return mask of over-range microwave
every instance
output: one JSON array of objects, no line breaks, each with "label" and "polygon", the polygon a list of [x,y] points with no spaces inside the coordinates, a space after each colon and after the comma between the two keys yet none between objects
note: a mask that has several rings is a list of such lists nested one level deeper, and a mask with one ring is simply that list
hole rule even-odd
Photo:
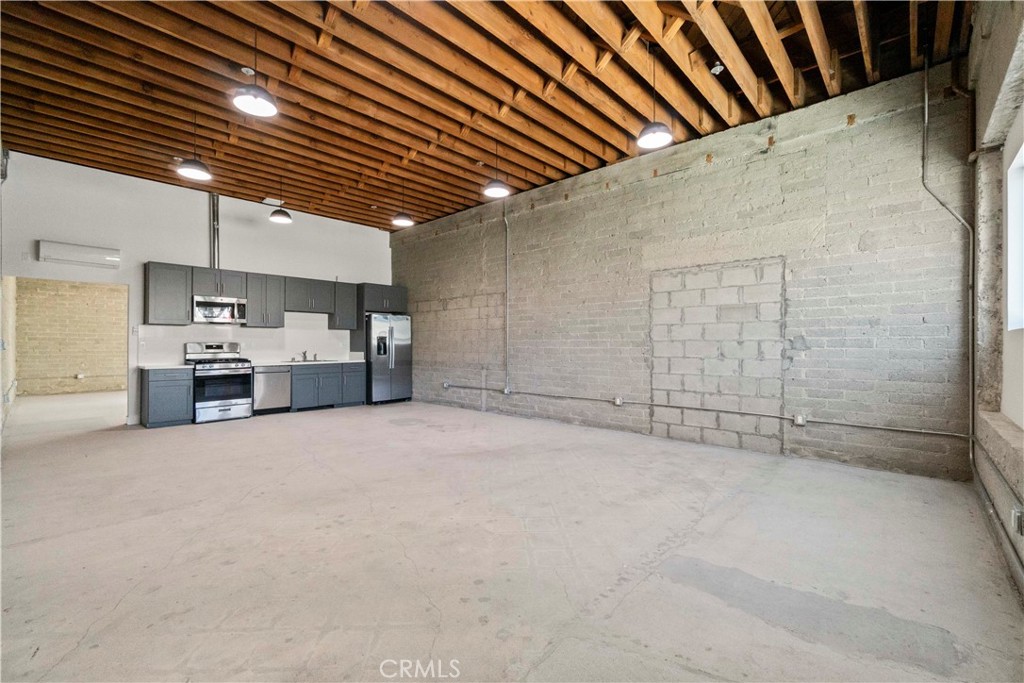
[{"label": "over-range microwave", "polygon": [[246,299],[242,299],[226,297],[193,296],[193,323],[242,324],[246,322]]}]

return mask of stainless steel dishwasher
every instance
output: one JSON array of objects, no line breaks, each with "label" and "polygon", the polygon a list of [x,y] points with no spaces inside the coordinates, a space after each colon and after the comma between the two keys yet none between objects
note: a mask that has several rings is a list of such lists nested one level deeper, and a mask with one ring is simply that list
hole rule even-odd
[{"label": "stainless steel dishwasher", "polygon": [[254,366],[254,411],[280,409],[288,409],[291,405],[291,366]]}]

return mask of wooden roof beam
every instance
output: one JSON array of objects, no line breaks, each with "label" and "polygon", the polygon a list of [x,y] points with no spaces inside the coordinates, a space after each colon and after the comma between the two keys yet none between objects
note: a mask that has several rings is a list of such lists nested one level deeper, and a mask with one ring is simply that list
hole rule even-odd
[{"label": "wooden roof beam", "polygon": [[[455,133],[474,111],[462,101],[457,90],[445,93],[430,89],[389,65],[344,47],[341,40],[334,41],[330,50],[315,52],[316,26],[305,23],[302,17],[283,16],[261,3],[227,3],[223,8],[238,16],[216,16],[216,9],[204,3],[166,3],[166,9],[180,15],[183,20],[199,23],[216,21],[218,30],[229,34],[245,23],[274,21],[275,31],[280,38],[305,45],[314,52],[307,53],[306,71],[315,73],[329,84],[344,83],[343,97],[334,98],[345,101],[362,96],[371,101],[379,116],[386,120],[398,113],[415,119],[409,130],[434,129],[422,137],[428,141],[435,138],[437,129]],[[456,138],[436,151],[423,149],[443,156],[451,150],[472,160],[479,159],[493,144],[494,139],[513,140],[516,146],[510,153],[508,172],[533,184],[543,184],[546,180],[560,179],[583,168],[515,129],[507,122],[492,126],[485,120],[481,130],[463,140]],[[218,36],[193,36],[190,32],[187,40],[199,42],[201,37],[203,49],[211,49]],[[280,50],[279,44],[271,39],[260,43],[262,51]],[[125,3],[113,3],[113,11],[124,11]],[[352,40],[362,40],[363,36],[353,31]],[[477,102],[470,97],[469,103],[485,105],[484,99]],[[302,4],[306,10],[315,10],[310,5]]]},{"label": "wooden roof beam", "polygon": [[[175,166],[174,155],[181,150],[151,142],[141,146],[138,141],[106,129],[100,121],[97,127],[78,127],[71,129],[63,122],[37,116],[33,113],[12,110],[10,118],[5,117],[4,126],[9,131],[15,129],[26,137],[38,134],[40,144],[45,145],[52,142],[67,148],[90,152],[98,150],[114,151],[122,155],[148,159],[158,167],[163,167],[169,175],[173,175]],[[289,175],[288,187],[291,193],[285,197],[286,201],[307,201],[312,199],[322,206],[334,206],[341,210],[353,210],[364,208],[370,203],[360,200],[344,199],[337,187],[324,189],[313,187],[303,180]],[[211,163],[214,176],[227,178],[245,183],[246,187],[253,188],[264,187],[265,196],[279,198],[278,185],[255,169],[251,162],[230,160],[222,157]],[[437,211],[425,211],[417,204],[417,211],[423,215],[439,216]],[[208,160],[213,154],[202,154]],[[392,194],[384,203],[394,200]]]},{"label": "wooden roof beam", "polygon": [[[722,125],[713,112],[697,100],[684,83],[669,73],[663,72],[657,83],[658,93],[664,101],[702,135],[724,129]],[[567,0],[566,5],[593,31],[608,45],[614,48],[621,47],[621,40],[627,29],[623,21],[607,3],[584,0]],[[595,73],[599,75],[606,69],[614,73],[616,78],[632,78],[613,57],[613,52],[596,47],[589,39],[569,42],[567,46],[596,55]],[[651,58],[640,44],[634,44],[630,49],[619,52],[619,56],[639,77],[652,85]],[[648,102],[648,95],[629,95],[636,102]],[[577,60],[585,66],[589,63],[589,56]]]},{"label": "wooden roof beam", "polygon": [[796,22],[778,29],[779,38],[784,40],[804,30],[804,26],[803,22]]},{"label": "wooden roof beam", "polygon": [[867,81],[870,85],[878,82],[880,75],[874,59],[874,45],[872,37],[868,5],[867,0],[853,0],[861,49],[863,56]]},{"label": "wooden roof beam", "polygon": [[743,4],[742,8],[772,66],[787,97],[794,108],[802,107],[805,100],[806,88],[801,70],[794,67],[780,35],[776,28],[766,3],[762,0],[752,0]]},{"label": "wooden roof beam", "polygon": [[[173,163],[164,163],[144,154],[114,149],[108,144],[73,141],[56,138],[60,131],[54,131],[53,139],[38,139],[38,134],[22,131],[5,121],[3,134],[11,149],[38,156],[53,158],[70,163],[147,179],[197,190],[217,192],[224,195],[259,203],[266,197],[281,194],[277,184],[271,179],[246,180],[238,179],[223,168],[210,182],[199,183],[181,178],[175,173]],[[385,226],[388,220],[387,213],[383,211],[376,215],[369,208],[351,204],[342,209],[336,205],[328,212],[332,218]],[[309,195],[290,194],[285,197],[287,203],[309,202]]]},{"label": "wooden roof beam", "polygon": [[918,69],[922,67],[924,63],[924,57],[921,53],[919,42],[919,28],[920,24],[919,9],[919,0],[910,0],[909,7],[909,31],[910,53],[910,61],[911,69]]},{"label": "wooden roof beam", "polygon": [[[187,153],[192,143],[192,129],[188,122],[173,120],[150,111],[145,119],[94,106],[82,100],[75,99],[73,108],[65,108],[47,102],[37,90],[32,98],[18,94],[23,91],[15,84],[10,83],[4,98],[5,111],[28,111],[41,118],[63,122],[64,127],[84,126],[113,132],[147,145],[155,142],[177,150],[178,155]],[[280,168],[310,187],[331,191],[349,184],[358,176],[335,172],[326,172],[323,165],[310,166],[307,158],[264,148],[253,151],[253,145],[239,142],[237,136],[201,125],[196,128],[200,150],[213,149],[218,158],[233,159],[249,167],[274,155]],[[444,215],[469,207],[469,202],[461,204],[442,201],[429,193],[429,188],[417,182],[408,182],[409,195],[426,211]],[[367,200],[384,201],[391,196],[390,188],[372,187],[366,191]]]},{"label": "wooden roof beam", "polygon": [[[732,94],[728,92],[703,61],[692,59],[697,50],[682,31],[678,32],[672,40],[666,40],[662,37],[665,17],[658,7],[656,0],[624,0],[624,3],[634,16],[656,40],[665,53],[705,98],[711,106],[731,127],[753,119]],[[572,0],[568,3],[575,9],[578,3],[584,3],[588,0]]]},{"label": "wooden roof beam", "polygon": [[681,19],[684,23],[688,21],[693,23],[693,18],[690,13],[677,4],[672,2],[659,1],[658,4],[659,9],[667,16]]},{"label": "wooden roof beam", "polygon": [[[4,99],[20,96],[38,107],[49,105],[58,110],[72,101],[76,109],[112,121],[134,121],[141,127],[179,128],[187,139],[192,129],[192,112],[184,107],[153,106],[151,101],[124,91],[118,95],[124,101],[81,89],[90,85],[85,79],[78,79],[78,87],[15,70],[9,56],[5,56],[5,78]],[[358,165],[340,157],[295,142],[287,136],[270,136],[250,127],[239,128],[235,122],[211,117],[202,107],[198,107],[198,127],[202,135],[220,143],[226,137],[226,143],[236,146],[239,152],[251,154],[257,159],[273,158],[301,166],[335,184],[344,185],[357,178],[362,169]],[[412,176],[406,180],[408,192],[426,205],[467,208],[473,204],[469,200],[453,198]],[[388,194],[394,190],[382,184],[372,190]],[[22,66],[24,61],[15,57],[15,65]],[[145,120],[137,121],[144,112]]]},{"label": "wooden roof beam", "polygon": [[[188,63],[171,56],[184,52],[179,41],[224,54],[241,53],[246,49],[240,44],[233,44],[206,27],[217,20],[205,15],[213,9],[200,3],[172,3],[173,9],[188,13],[199,21],[161,14],[154,16],[150,4],[113,3],[98,5],[60,2],[45,6],[89,25],[80,26],[24,5],[15,10],[27,20],[44,25],[71,38],[89,39],[94,47],[111,50],[123,59],[110,61],[102,51],[95,56],[113,71],[130,71],[172,90],[181,86],[183,76],[191,85],[198,84],[223,93],[236,86],[238,75],[222,57],[197,52]],[[350,148],[355,152],[377,156],[373,148],[382,148],[400,156],[408,146],[426,147],[425,139],[434,134],[434,129],[415,117],[380,107],[379,103],[345,93],[325,79],[313,75],[321,59],[307,52],[303,63],[306,75],[301,90],[290,84],[278,84],[279,104],[287,119],[275,120],[275,126],[320,128],[351,138]],[[425,159],[425,163],[436,166],[442,180],[452,176],[462,177],[474,184],[479,181],[476,174],[465,176],[470,167],[465,156],[445,149]],[[261,51],[273,48],[283,63],[270,59],[261,60],[260,73],[276,79],[286,78],[293,44],[273,37],[268,37],[260,42]],[[390,137],[379,134],[381,123],[392,126]],[[111,42],[99,29],[127,39]],[[160,30],[148,28],[145,19],[160,23]],[[159,78],[145,69],[162,70]],[[314,139],[328,137],[322,134],[314,134]],[[88,54],[83,58],[94,62]]]},{"label": "wooden roof beam", "polygon": [[763,117],[770,116],[772,112],[772,96],[764,80],[756,75],[727,26],[712,2],[698,2],[698,0],[683,0],[683,4],[689,11],[694,21],[713,49],[729,70],[742,91],[757,113]]},{"label": "wooden roof beam", "polygon": [[934,64],[943,61],[949,56],[949,49],[952,32],[955,4],[954,0],[938,0],[937,4],[934,37],[934,44],[932,48],[932,58]]},{"label": "wooden roof beam", "polygon": [[[410,21],[395,21],[395,15],[386,8],[392,3],[370,2],[365,9],[358,13],[337,3],[343,15],[334,29],[336,39],[385,58],[393,66],[443,92],[454,87],[461,89],[460,99],[490,117],[495,115],[502,102],[509,101],[514,90],[519,84],[501,77],[477,62],[465,59],[447,43]],[[619,158],[620,154],[608,141],[560,113],[557,109],[536,95],[529,94],[508,116],[508,123],[524,131],[529,130],[530,137],[586,168],[592,169]],[[309,15],[303,3],[274,0],[275,7],[298,16]],[[391,39],[383,41],[366,27]],[[510,118],[518,113],[516,120]]]},{"label": "wooden roof beam", "polygon": [[[223,35],[234,35],[247,23],[273,22],[276,34],[260,42],[260,51],[281,59],[290,41],[305,46],[308,51],[303,65],[307,73],[314,73],[322,79],[321,84],[337,91],[332,101],[363,103],[363,98],[385,121],[397,115],[413,121],[404,127],[409,131],[424,131],[422,138],[428,142],[436,137],[438,129],[455,133],[472,112],[457,90],[441,91],[428,88],[388,64],[343,46],[340,38],[326,51],[315,50],[319,13],[306,24],[303,17],[284,16],[262,3],[225,3],[216,8],[206,3],[169,2],[160,6],[178,16],[174,18],[174,35],[206,50],[225,52]],[[442,156],[454,152],[471,160],[479,159],[497,139],[514,141],[515,146],[509,153],[510,172],[532,184],[541,184],[583,171],[582,167],[509,125],[517,121],[514,115],[511,120],[493,126],[485,119],[480,130],[466,139],[452,138],[450,144],[423,151]],[[143,4],[115,2],[109,6],[113,12],[130,13],[140,22],[147,14]],[[209,24],[216,30],[188,29],[196,25],[203,27]],[[353,32],[352,39],[362,41],[365,34]],[[307,12],[317,9],[303,2],[302,7]],[[169,23],[170,18],[161,17],[160,22]],[[393,47],[386,45],[380,49],[386,52]],[[486,107],[486,101],[480,98],[479,104]],[[218,8],[231,13],[225,16]],[[304,83],[303,90],[313,86]],[[469,105],[478,102],[468,98]]]},{"label": "wooden roof beam", "polygon": [[[545,35],[576,64],[583,67],[577,77],[595,82],[595,88],[604,93],[617,93],[628,106],[628,124],[626,128],[631,144],[631,153],[637,153],[634,136],[640,131],[650,115],[649,96],[645,87],[615,61],[613,51],[601,49],[556,6],[548,2],[518,2],[508,6],[513,13]],[[479,24],[485,26],[499,39],[516,33],[515,28],[519,23],[492,3],[458,1],[452,4]],[[669,109],[662,107],[660,115],[672,129],[674,138],[679,142],[693,136],[686,125]],[[539,41],[513,41],[517,49],[524,50],[529,46],[539,45]]]},{"label": "wooden roof beam", "polygon": [[[610,101],[606,93],[599,94],[583,82],[571,85],[563,75],[565,68],[564,58],[537,41],[508,40],[520,28],[512,24],[511,34],[507,28],[495,30],[495,26],[512,20],[490,3],[477,2],[478,7],[468,8],[458,3],[451,4],[459,13],[452,13],[439,2],[410,2],[393,0],[389,6],[401,15],[430,28],[443,36],[450,36],[458,47],[472,54],[488,54],[488,65],[511,85],[521,87],[529,97],[515,104],[516,108],[530,106],[529,101],[537,98],[575,121],[623,154],[629,154],[631,141],[622,124],[623,108]],[[566,84],[568,91],[558,89],[559,83]],[[611,125],[606,117],[621,127]]]},{"label": "wooden roof beam", "polygon": [[841,73],[838,52],[832,48],[828,40],[820,15],[816,0],[796,0],[799,11],[815,56],[818,68],[822,76],[828,96],[835,96],[841,93]]},{"label": "wooden roof beam", "polygon": [[[619,127],[614,137],[616,146],[628,155],[632,149],[631,130],[636,126],[637,114],[621,104],[589,73],[579,71],[580,64],[572,53],[567,61],[564,54],[540,41],[517,39],[524,32],[521,24],[495,4],[488,2],[465,2],[451,0],[448,5],[459,14],[450,18],[450,12],[436,3],[408,2],[393,3],[393,8],[429,26],[442,25],[456,30],[455,20],[471,22],[489,36],[473,35],[473,43],[464,46],[467,50],[477,51],[489,42],[497,41],[517,57],[503,60],[492,59],[495,68],[521,86],[516,90],[521,100],[527,94],[523,86],[536,87],[534,81],[544,79],[540,95],[549,98],[557,93],[557,98],[547,100],[570,116],[581,117],[581,122],[593,121],[601,116]],[[573,93],[590,111],[581,108],[564,110],[561,103]],[[559,84],[563,85],[566,92],[556,92]]]}]

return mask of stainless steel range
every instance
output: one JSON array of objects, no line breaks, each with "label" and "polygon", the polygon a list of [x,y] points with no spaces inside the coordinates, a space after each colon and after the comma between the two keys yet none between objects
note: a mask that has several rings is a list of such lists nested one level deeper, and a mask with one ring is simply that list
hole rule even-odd
[{"label": "stainless steel range", "polygon": [[253,412],[253,373],[251,361],[240,356],[240,343],[234,342],[185,343],[185,363],[194,365],[194,407],[196,423],[252,417]]}]

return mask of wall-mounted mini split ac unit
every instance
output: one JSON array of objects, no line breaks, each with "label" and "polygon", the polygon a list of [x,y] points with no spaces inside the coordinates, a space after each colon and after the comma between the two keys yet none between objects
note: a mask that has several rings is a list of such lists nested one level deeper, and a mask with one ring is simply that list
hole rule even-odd
[{"label": "wall-mounted mini split ac unit", "polygon": [[73,244],[43,240],[38,240],[38,260],[42,262],[52,262],[115,269],[119,268],[121,259],[120,250],[116,249]]}]

